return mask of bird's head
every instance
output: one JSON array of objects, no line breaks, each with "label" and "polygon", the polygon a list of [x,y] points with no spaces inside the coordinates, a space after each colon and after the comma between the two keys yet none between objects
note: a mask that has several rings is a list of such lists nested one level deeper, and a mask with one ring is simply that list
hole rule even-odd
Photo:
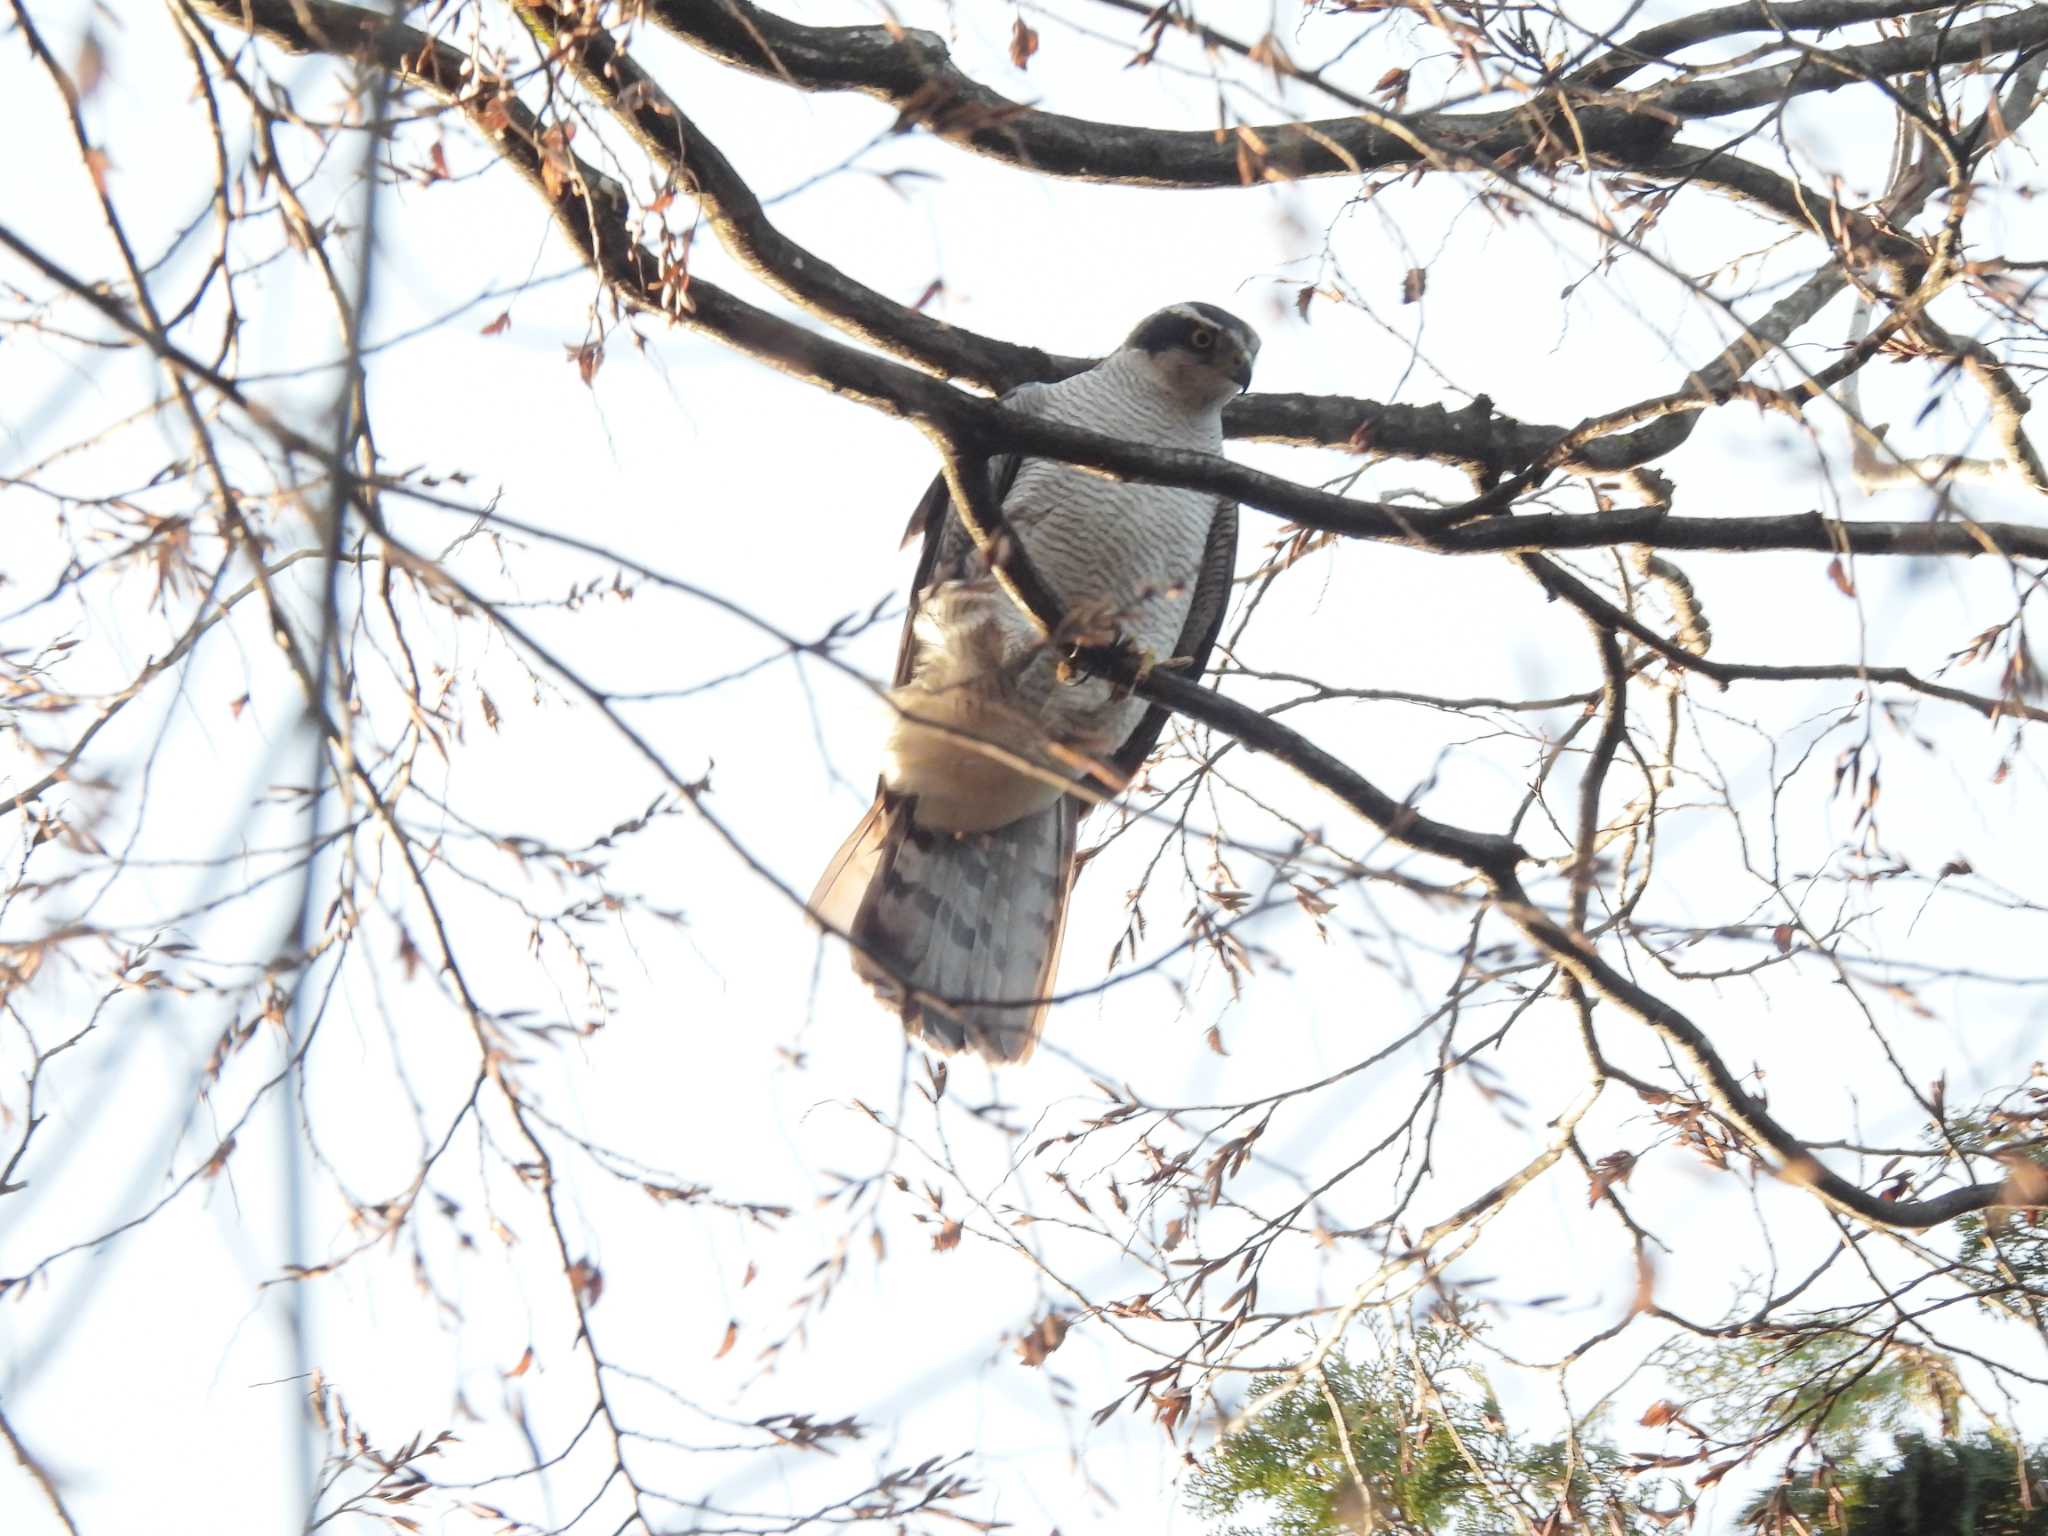
[{"label": "bird's head", "polygon": [[1216,306],[1192,301],[1171,305],[1145,318],[1126,339],[1123,350],[1136,356],[1172,394],[1197,406],[1217,405],[1248,388],[1261,339],[1243,320]]}]

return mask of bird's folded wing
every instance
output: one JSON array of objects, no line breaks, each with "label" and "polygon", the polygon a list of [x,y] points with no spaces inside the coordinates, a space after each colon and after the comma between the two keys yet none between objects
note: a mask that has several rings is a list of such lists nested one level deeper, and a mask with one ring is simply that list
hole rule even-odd
[{"label": "bird's folded wing", "polygon": [[[1174,654],[1193,662],[1186,676],[1197,679],[1204,671],[1227,612],[1234,573],[1239,516],[1236,504],[1222,501],[1212,519],[1191,601]],[[1154,703],[1111,758],[1111,764],[1126,781],[1134,777],[1153,752],[1172,711]]]}]

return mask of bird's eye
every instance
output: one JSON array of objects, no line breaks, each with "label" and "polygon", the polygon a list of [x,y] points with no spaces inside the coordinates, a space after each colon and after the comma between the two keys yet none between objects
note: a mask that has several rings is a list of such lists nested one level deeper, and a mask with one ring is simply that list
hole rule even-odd
[{"label": "bird's eye", "polygon": [[1216,339],[1216,332],[1205,328],[1197,328],[1189,335],[1189,344],[1198,351],[1207,351],[1213,346]]}]

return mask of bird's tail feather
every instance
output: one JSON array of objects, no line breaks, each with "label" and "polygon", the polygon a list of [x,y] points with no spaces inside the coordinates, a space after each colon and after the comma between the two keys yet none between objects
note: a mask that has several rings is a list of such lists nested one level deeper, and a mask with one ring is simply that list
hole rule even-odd
[{"label": "bird's tail feather", "polygon": [[814,913],[853,940],[855,970],[902,1014],[907,1029],[934,1049],[950,1052],[972,1049],[989,1060],[1022,1062],[1030,1056],[1042,1029],[1062,934],[1078,836],[1079,803],[1069,798],[992,831],[958,834],[925,828],[915,821],[916,800],[881,794],[828,866],[811,901]]}]

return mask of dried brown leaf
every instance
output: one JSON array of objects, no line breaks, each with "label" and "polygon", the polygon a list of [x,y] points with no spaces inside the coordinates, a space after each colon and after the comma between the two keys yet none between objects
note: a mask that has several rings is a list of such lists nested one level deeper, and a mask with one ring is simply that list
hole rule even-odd
[{"label": "dried brown leaf", "polygon": [[236,1138],[230,1136],[218,1146],[201,1171],[200,1178],[211,1179],[219,1175],[224,1169],[230,1156],[236,1148]]},{"label": "dried brown leaf", "polygon": [[1020,15],[1014,22],[1010,45],[1009,56],[1014,66],[1021,71],[1028,69],[1030,61],[1040,47],[1039,34],[1025,23]]},{"label": "dried brown leaf", "polygon": [[71,73],[71,81],[77,100],[82,101],[92,97],[105,78],[105,53],[96,33],[89,28],[80,44],[78,55]]},{"label": "dried brown leaf", "polygon": [[1170,1391],[1153,1394],[1152,1399],[1156,1418],[1170,1438],[1175,1432],[1176,1426],[1191,1405],[1192,1395],[1189,1389],[1177,1388]]},{"label": "dried brown leaf", "polygon": [[1069,1319],[1066,1314],[1054,1311],[1037,1321],[1018,1341],[1017,1353],[1025,1366],[1036,1368],[1063,1343],[1069,1329]]},{"label": "dried brown leaf", "polygon": [[1590,1180],[1588,1207],[1595,1205],[1617,1185],[1625,1185],[1636,1163],[1635,1155],[1624,1150],[1604,1156],[1598,1160]]}]

